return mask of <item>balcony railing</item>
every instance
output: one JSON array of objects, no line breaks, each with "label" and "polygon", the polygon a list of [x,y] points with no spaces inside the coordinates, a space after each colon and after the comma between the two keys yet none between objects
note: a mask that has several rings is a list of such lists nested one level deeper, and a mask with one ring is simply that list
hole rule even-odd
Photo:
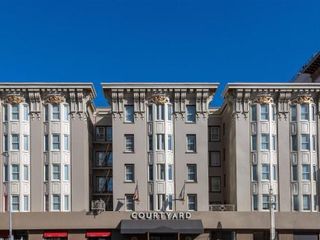
[{"label": "balcony railing", "polygon": [[231,204],[213,204],[209,205],[209,211],[235,211],[235,205]]}]

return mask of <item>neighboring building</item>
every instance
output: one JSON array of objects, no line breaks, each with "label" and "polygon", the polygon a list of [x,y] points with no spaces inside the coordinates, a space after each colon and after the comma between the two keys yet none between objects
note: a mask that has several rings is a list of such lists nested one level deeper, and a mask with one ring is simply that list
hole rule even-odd
[{"label": "neighboring building", "polygon": [[320,52],[318,52],[309,60],[307,64],[305,64],[295,77],[293,82],[313,83],[311,82],[320,82]]}]

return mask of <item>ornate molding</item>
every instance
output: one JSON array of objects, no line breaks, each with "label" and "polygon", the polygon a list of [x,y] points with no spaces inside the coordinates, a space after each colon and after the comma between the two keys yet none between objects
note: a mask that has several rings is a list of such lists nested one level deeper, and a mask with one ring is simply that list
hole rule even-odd
[{"label": "ornate molding", "polygon": [[254,100],[255,103],[264,104],[268,104],[273,103],[273,98],[270,96],[259,96],[255,99]]},{"label": "ornate molding", "polygon": [[303,96],[299,96],[294,99],[291,101],[292,103],[301,104],[309,104],[314,102],[313,98],[311,96],[301,95]]},{"label": "ornate molding", "polygon": [[53,104],[57,104],[61,103],[65,101],[65,98],[63,96],[59,95],[48,95],[45,99],[46,102],[49,103]]},{"label": "ornate molding", "polygon": [[162,105],[169,102],[169,98],[167,96],[160,94],[156,94],[158,95],[153,95],[150,99],[151,102],[157,104],[162,104]]},{"label": "ornate molding", "polygon": [[24,97],[23,97],[19,95],[10,95],[6,96],[6,102],[10,104],[17,104],[21,103],[25,101]]}]

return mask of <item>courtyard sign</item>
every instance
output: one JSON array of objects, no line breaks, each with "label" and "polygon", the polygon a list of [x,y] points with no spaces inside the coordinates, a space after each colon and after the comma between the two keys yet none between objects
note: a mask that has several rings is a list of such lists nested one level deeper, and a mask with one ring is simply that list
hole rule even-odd
[{"label": "courtyard sign", "polygon": [[136,220],[187,220],[191,218],[191,212],[132,212],[131,215],[131,219]]}]

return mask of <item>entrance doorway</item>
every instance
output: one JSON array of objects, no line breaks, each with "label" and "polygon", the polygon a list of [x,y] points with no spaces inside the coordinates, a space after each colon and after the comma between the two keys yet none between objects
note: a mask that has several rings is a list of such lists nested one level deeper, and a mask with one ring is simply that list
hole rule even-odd
[{"label": "entrance doorway", "polygon": [[178,235],[176,234],[151,234],[150,232],[150,236],[149,239],[152,240],[176,240],[178,239]]}]

